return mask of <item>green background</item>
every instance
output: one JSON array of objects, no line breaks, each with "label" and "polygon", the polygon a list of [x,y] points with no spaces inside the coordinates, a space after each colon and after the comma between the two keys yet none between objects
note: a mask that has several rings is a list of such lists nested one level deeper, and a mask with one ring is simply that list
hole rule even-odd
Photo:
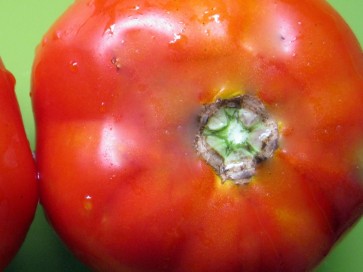
[{"label": "green background", "polygon": [[[0,54],[6,66],[17,78],[16,90],[25,124],[25,128],[33,149],[34,147],[34,124],[29,96],[31,67],[35,48],[40,41],[42,36],[58,16],[71,4],[74,0],[0,0]],[[15,258],[5,272],[40,271],[66,271],[79,272],[88,270],[72,256],[48,225],[40,206],[25,242]],[[354,272],[363,271],[363,218],[344,238],[333,250],[316,271],[321,272],[326,271],[333,272],[347,271]],[[363,0],[330,0],[329,2],[337,9],[350,25],[363,45]]]}]

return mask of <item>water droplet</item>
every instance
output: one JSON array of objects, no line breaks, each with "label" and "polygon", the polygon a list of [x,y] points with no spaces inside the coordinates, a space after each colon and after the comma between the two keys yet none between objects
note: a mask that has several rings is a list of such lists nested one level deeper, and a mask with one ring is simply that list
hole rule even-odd
[{"label": "water droplet", "polygon": [[45,46],[48,42],[49,41],[48,37],[44,37],[41,44],[43,46]]},{"label": "water droplet", "polygon": [[72,72],[76,72],[78,69],[78,62],[76,61],[70,61],[69,66],[69,67]]},{"label": "water droplet", "polygon": [[106,111],[106,103],[105,102],[101,102],[99,109],[100,112],[103,113]]},{"label": "water droplet", "polygon": [[61,39],[62,33],[61,31],[55,31],[53,34],[53,38],[52,36],[53,40],[57,40]]},{"label": "water droplet", "polygon": [[93,201],[92,196],[88,195],[86,195],[83,200],[83,208],[87,211],[91,211],[93,207]]},{"label": "water droplet", "polygon": [[112,174],[112,175],[109,179],[110,181],[114,181],[112,180],[116,179],[117,175],[116,174]]}]

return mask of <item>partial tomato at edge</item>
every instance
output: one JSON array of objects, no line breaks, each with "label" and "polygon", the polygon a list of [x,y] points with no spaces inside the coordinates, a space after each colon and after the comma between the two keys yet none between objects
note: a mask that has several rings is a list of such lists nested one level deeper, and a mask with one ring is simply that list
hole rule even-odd
[{"label": "partial tomato at edge", "polygon": [[23,242],[33,219],[38,201],[38,193],[36,179],[36,172],[35,165],[23,125],[19,108],[16,98],[14,90],[15,79],[10,72],[6,70],[0,58],[0,270],[2,271],[16,254]]},{"label": "partial tomato at edge", "polygon": [[37,129],[37,159],[40,175],[41,200],[51,224],[78,258],[98,271],[306,271],[316,266],[339,238],[363,213],[362,156],[363,148],[363,116],[360,111],[363,100],[363,60],[361,47],[345,22],[325,1],[270,0],[256,1],[209,0],[205,1],[165,1],[81,0],[75,2],[50,29],[39,46],[33,68],[32,97]]}]

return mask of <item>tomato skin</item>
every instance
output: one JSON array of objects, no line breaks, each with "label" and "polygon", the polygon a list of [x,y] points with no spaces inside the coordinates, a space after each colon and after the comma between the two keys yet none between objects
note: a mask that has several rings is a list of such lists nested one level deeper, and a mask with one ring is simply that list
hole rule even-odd
[{"label": "tomato skin", "polygon": [[23,242],[33,218],[38,200],[38,193],[36,181],[36,171],[30,148],[24,130],[19,108],[14,91],[15,80],[11,73],[6,70],[0,58],[0,129],[1,133],[0,140],[0,222],[0,270],[2,271],[7,266],[18,250]]},{"label": "tomato skin", "polygon": [[[306,271],[318,264],[337,240],[363,213],[363,185],[361,169],[363,117],[360,113],[363,100],[363,60],[361,47],[347,25],[325,1],[268,0],[258,1],[152,1],[81,1],[75,2],[47,33],[38,49],[33,69],[32,97],[37,129],[37,159],[40,175],[41,200],[50,221],[60,236],[81,260],[96,270],[105,271]],[[261,164],[249,185],[237,186],[229,182],[222,184],[213,171],[194,151],[194,139],[198,130],[196,121],[201,105],[245,93],[255,95],[263,101],[270,114],[281,124],[279,148],[273,158]]]}]

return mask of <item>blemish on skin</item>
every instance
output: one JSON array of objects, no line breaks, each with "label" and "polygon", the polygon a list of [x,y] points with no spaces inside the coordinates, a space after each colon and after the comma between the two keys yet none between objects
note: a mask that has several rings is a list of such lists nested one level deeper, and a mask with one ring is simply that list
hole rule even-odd
[{"label": "blemish on skin", "polygon": [[18,167],[17,157],[14,149],[10,148],[8,148],[4,153],[3,158],[3,162],[5,167],[10,168],[14,168]]},{"label": "blemish on skin", "polygon": [[120,58],[116,57],[114,57],[111,59],[111,63],[115,66],[117,71],[119,71],[121,68],[122,67]]}]

